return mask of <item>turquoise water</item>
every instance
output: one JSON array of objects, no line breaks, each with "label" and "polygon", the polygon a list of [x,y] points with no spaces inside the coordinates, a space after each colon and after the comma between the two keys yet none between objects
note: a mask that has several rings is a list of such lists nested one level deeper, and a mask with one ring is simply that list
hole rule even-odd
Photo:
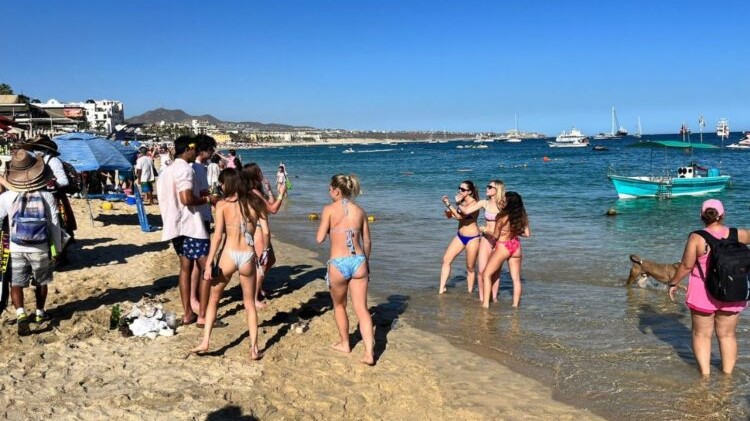
[{"label": "turquoise water", "polygon": [[[258,162],[273,182],[278,163],[283,160],[294,183],[288,206],[272,220],[276,236],[326,254],[327,247],[314,244],[315,222],[307,221],[307,214],[319,211],[328,200],[327,184],[334,173],[357,173],[365,191],[358,201],[377,220],[371,226],[373,240],[371,288],[378,299],[407,307],[403,317],[418,327],[438,333],[459,346],[500,361],[553,385],[555,397],[615,419],[746,419],[750,396],[750,325],[744,319],[739,326],[740,356],[736,373],[730,380],[715,373],[709,381],[699,381],[690,347],[690,319],[681,296],[677,305],[668,301],[665,291],[655,284],[644,288],[623,286],[630,267],[629,254],[664,262],[678,262],[689,230],[700,228],[699,209],[704,198],[648,199],[619,200],[606,175],[609,166],[646,174],[664,169],[664,153],[629,147],[633,139],[592,142],[608,146],[609,152],[594,152],[589,149],[553,149],[537,139],[518,144],[494,143],[487,149],[457,149],[458,145],[474,145],[468,141],[431,144],[353,145],[354,153],[342,153],[347,146],[290,147],[241,151],[242,162]],[[500,304],[485,312],[465,290],[463,254],[456,260],[447,296],[436,295],[442,253],[456,231],[456,223],[443,217],[440,196],[454,194],[461,180],[472,179],[481,190],[494,177],[522,195],[531,221],[532,237],[524,240],[524,295],[521,309],[510,309],[510,283],[504,273]],[[707,166],[717,166],[734,177],[732,187],[712,196],[724,201],[729,225],[750,226],[747,196],[750,173],[750,152],[726,150],[722,152],[697,151],[692,156],[676,150],[666,156],[672,169],[694,159]],[[719,143],[714,135],[705,135],[706,143]],[[618,211],[617,217],[604,216],[610,207]],[[677,138],[673,136],[652,136],[648,139]],[[718,349],[714,343],[715,360],[718,365]],[[739,140],[735,133],[729,142]]]}]

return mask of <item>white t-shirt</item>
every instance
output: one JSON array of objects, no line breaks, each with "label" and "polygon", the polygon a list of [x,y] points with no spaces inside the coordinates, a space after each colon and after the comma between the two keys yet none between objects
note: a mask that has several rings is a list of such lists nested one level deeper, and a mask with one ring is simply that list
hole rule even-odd
[{"label": "white t-shirt", "polygon": [[141,171],[139,182],[141,183],[148,182],[153,182],[155,179],[155,175],[153,159],[147,155],[143,155],[137,159],[135,169]]},{"label": "white t-shirt", "polygon": [[179,192],[187,190],[194,192],[194,171],[192,166],[183,159],[177,158],[173,164],[167,167],[161,172],[157,182],[157,190],[159,194],[159,206],[163,223],[162,236],[163,241],[170,240],[179,236],[185,236],[200,239],[208,239],[209,235],[205,228],[201,215],[194,206],[186,206],[181,203],[179,197]]}]

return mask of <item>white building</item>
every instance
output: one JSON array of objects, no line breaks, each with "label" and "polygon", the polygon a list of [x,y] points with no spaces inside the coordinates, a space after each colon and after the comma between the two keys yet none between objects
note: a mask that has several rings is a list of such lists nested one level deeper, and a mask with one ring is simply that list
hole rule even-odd
[{"label": "white building", "polygon": [[121,101],[105,100],[89,100],[82,102],[62,103],[55,99],[50,99],[45,103],[38,103],[33,105],[46,109],[62,109],[66,114],[76,109],[81,109],[85,110],[85,117],[90,129],[107,133],[113,132],[116,126],[124,123],[124,107]]}]

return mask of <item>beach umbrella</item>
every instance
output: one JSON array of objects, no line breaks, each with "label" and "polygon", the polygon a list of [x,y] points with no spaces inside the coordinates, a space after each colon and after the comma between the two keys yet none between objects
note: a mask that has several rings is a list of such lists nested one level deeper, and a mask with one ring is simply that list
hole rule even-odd
[{"label": "beach umbrella", "polygon": [[60,159],[71,164],[78,172],[89,171],[112,171],[117,170],[131,173],[137,154],[137,150],[99,136],[83,133],[72,133],[53,138],[58,147],[60,154]]}]

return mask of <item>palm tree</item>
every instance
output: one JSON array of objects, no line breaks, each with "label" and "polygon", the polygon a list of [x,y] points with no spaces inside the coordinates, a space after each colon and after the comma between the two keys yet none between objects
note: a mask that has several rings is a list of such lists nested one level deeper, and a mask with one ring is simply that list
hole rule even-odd
[{"label": "palm tree", "polygon": [[0,95],[12,95],[14,94],[13,90],[11,86],[5,83],[0,83]]}]

